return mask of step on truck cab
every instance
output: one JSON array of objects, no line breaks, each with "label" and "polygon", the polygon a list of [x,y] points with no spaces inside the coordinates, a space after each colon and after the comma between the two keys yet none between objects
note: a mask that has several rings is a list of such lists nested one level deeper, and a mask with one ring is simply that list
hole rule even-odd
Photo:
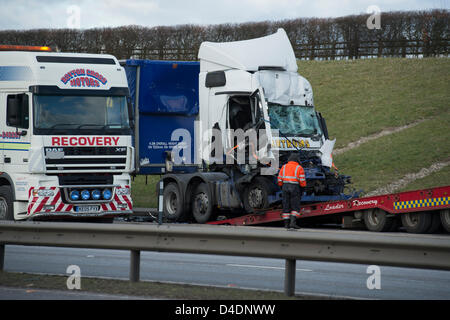
[{"label": "step on truck cab", "polygon": [[134,149],[132,145],[132,114],[127,101],[129,93],[125,72],[116,59],[110,55],[67,53],[55,53],[46,48],[18,46],[0,46],[0,219],[10,220],[68,218],[109,218],[132,213],[130,172],[134,170]]}]

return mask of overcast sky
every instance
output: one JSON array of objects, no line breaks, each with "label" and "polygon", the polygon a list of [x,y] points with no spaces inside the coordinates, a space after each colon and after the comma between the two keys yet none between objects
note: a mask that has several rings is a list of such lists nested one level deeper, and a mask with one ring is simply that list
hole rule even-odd
[{"label": "overcast sky", "polygon": [[289,19],[301,17],[334,17],[355,14],[366,13],[368,7],[375,5],[380,8],[381,12],[385,11],[436,9],[449,9],[450,0],[300,0],[76,0],[0,0],[0,30],[13,29],[55,28],[79,27],[85,29],[96,27],[113,27],[127,25],[155,26],[185,24],[204,24],[235,23],[256,21]]}]

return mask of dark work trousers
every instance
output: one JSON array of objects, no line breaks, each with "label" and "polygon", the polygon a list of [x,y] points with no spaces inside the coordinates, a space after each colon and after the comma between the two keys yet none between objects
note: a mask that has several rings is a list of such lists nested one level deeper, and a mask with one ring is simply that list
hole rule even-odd
[{"label": "dark work trousers", "polygon": [[282,195],[283,217],[285,219],[289,219],[292,214],[296,217],[299,217],[300,210],[301,194],[301,188],[298,184],[284,183],[282,186],[282,191],[283,197]]}]

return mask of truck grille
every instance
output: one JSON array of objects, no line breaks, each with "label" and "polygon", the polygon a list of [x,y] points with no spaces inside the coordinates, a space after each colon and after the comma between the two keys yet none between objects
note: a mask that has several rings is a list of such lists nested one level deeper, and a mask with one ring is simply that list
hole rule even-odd
[{"label": "truck grille", "polygon": [[127,147],[44,147],[45,156],[46,172],[89,172],[94,171],[99,172],[108,172],[121,171],[126,168],[127,152]]}]

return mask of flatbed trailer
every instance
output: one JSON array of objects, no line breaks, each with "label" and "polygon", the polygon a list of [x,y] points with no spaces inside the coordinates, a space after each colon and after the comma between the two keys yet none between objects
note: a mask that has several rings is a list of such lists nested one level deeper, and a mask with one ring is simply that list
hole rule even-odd
[{"label": "flatbed trailer", "polygon": [[[345,200],[302,205],[299,223],[301,225],[315,218],[319,218],[321,222],[334,221],[340,221],[343,228],[359,227],[364,226],[371,231],[394,231],[401,225],[410,233],[433,233],[439,230],[441,226],[450,233],[450,207],[449,202],[450,186],[447,186],[389,194]],[[282,209],[270,209],[268,210],[233,218],[211,221],[207,224],[224,225],[248,225],[275,224],[282,221]]]}]

